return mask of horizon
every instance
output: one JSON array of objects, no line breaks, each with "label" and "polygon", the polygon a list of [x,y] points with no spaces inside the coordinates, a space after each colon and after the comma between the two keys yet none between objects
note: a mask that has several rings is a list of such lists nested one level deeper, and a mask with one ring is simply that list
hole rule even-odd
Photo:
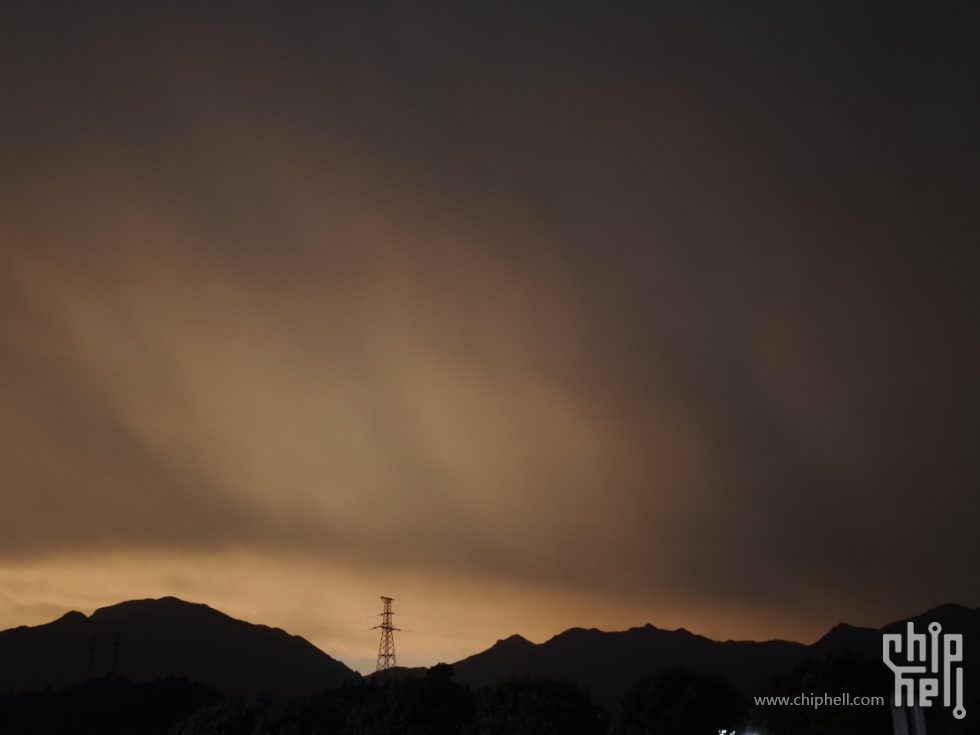
[{"label": "horizon", "polygon": [[[541,645],[572,630],[583,630],[610,633],[628,632],[649,627],[666,632],[685,632],[717,642],[758,642],[779,641],[799,643],[805,646],[813,645],[839,626],[850,626],[865,629],[879,629],[887,625],[902,622],[907,618],[900,618],[875,626],[855,626],[850,622],[842,620],[830,627],[814,640],[800,641],[781,638],[757,639],[722,639],[705,636],[697,631],[682,626],[675,628],[664,628],[648,622],[621,629],[609,630],[590,627],[575,626],[561,630],[539,640],[533,640],[516,632],[499,638],[488,646],[451,660],[440,660],[429,663],[397,664],[398,668],[430,668],[439,663],[455,663],[484,652],[496,645],[516,637],[536,645]],[[280,630],[290,635],[300,635],[296,632],[276,626],[271,626],[259,620],[247,620],[238,618],[208,604],[171,596],[166,596],[159,598],[148,598],[123,600],[86,612],[82,610],[70,610],[55,618],[36,625],[44,625],[55,622],[72,613],[79,613],[90,619],[101,610],[136,602],[160,602],[166,600],[173,600],[182,604],[207,607],[232,619]],[[363,677],[375,673],[376,656],[344,659],[301,635],[299,636],[330,657],[344,664]],[[956,602],[947,602],[912,615],[908,618],[926,617],[929,613],[943,608],[956,607],[966,610],[979,611]],[[20,626],[14,626],[0,631],[15,629]],[[396,655],[398,646],[396,637]]]},{"label": "horizon", "polygon": [[507,0],[484,9],[445,1],[292,7],[248,2],[108,8],[57,2],[0,6],[0,325],[0,629],[138,597],[198,599],[233,616],[293,631],[343,660],[365,661],[377,643],[365,629],[380,592],[395,598],[398,663],[433,662],[490,646],[502,629],[534,640],[573,627],[623,629],[642,621],[719,638],[811,640],[841,621],[872,628],[952,601],[979,607],[980,519],[980,339],[980,137],[980,108],[970,74],[977,50],[961,8],[761,4],[703,11],[682,3],[539,7]]}]

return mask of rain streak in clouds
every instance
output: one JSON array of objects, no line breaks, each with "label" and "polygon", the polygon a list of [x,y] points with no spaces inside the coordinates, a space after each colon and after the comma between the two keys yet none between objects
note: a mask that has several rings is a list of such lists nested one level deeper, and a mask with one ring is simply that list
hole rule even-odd
[{"label": "rain streak in clouds", "polygon": [[[721,636],[814,636],[839,619],[876,624],[947,601],[980,604],[965,580],[977,562],[975,481],[977,312],[971,277],[977,220],[962,203],[978,182],[959,162],[977,153],[956,122],[977,112],[958,104],[956,80],[930,85],[960,59],[936,48],[943,20],[916,32],[912,18],[892,18],[880,37],[779,15],[721,25],[683,16],[616,18],[570,8],[560,21],[517,10],[484,15],[444,7],[417,11],[366,9],[304,17],[269,8],[228,15],[175,9],[126,17],[76,9],[56,17],[22,17],[3,80],[15,104],[3,125],[0,238],[0,448],[5,626],[50,619],[50,611],[178,592],[302,633],[332,653],[346,646],[313,603],[357,616],[377,593],[403,598],[457,636],[458,649],[408,643],[421,663],[436,652],[460,657],[514,631],[547,636],[571,624],[604,627],[670,623]],[[457,589],[486,614],[480,630],[461,625],[447,589]],[[548,612],[556,601],[574,601],[576,614]],[[902,59],[904,33],[918,54]]]}]

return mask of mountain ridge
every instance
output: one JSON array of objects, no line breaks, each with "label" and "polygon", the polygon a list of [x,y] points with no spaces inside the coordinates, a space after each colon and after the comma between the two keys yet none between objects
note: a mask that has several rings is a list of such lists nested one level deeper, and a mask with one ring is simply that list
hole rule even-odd
[{"label": "mountain ridge", "polygon": [[133,600],[97,609],[90,617],[73,610],[52,622],[32,627],[22,626],[0,632],[0,691],[14,692],[49,687],[62,688],[101,676],[118,674],[139,683],[172,676],[185,676],[230,695],[291,697],[361,680],[361,676],[301,637],[276,628],[241,621],[201,603],[192,603],[170,597],[157,599]]},{"label": "mountain ridge", "polygon": [[890,623],[879,629],[839,623],[811,644],[776,639],[763,641],[735,640],[717,641],[681,628],[671,631],[648,624],[623,631],[602,632],[596,629],[571,628],[537,645],[523,639],[527,645],[504,646],[500,640],[491,648],[453,663],[459,681],[474,687],[484,686],[507,676],[543,676],[566,679],[588,689],[599,703],[612,704],[637,678],[676,667],[720,675],[748,695],[764,694],[773,673],[812,658],[843,654],[848,651],[873,660],[881,660],[883,632],[905,632],[907,622],[915,622],[916,632],[923,632],[928,622],[938,621],[947,631],[964,633],[966,638],[980,640],[980,608],[973,609],[954,603],[945,603],[915,616]]},{"label": "mountain ridge", "polygon": [[[230,695],[290,697],[367,679],[301,637],[278,628],[242,621],[202,603],[187,602],[174,597],[125,601],[95,610],[90,616],[73,610],[50,622],[0,631],[0,692],[63,687],[116,672],[138,682],[171,676],[186,676]],[[610,705],[639,677],[676,667],[720,675],[749,695],[763,693],[772,674],[810,658],[850,651],[872,659],[880,659],[882,632],[902,632],[911,620],[921,632],[929,622],[938,621],[945,630],[980,639],[980,610],[950,602],[876,629],[840,622],[811,644],[775,639],[764,641],[711,639],[683,628],[666,631],[649,623],[620,632],[574,626],[538,644],[516,634],[498,640],[489,648],[453,663],[457,681],[478,688],[515,676],[540,676],[568,680],[589,690],[597,702]],[[424,675],[424,666],[397,672],[397,677]]]}]

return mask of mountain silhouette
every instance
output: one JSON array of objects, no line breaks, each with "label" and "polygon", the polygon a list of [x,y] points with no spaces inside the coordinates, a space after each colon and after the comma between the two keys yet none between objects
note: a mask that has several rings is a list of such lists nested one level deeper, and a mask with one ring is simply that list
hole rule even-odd
[{"label": "mountain silhouette", "polygon": [[956,604],[947,604],[932,609],[920,615],[889,624],[880,629],[857,627],[842,623],[836,626],[818,641],[808,647],[814,655],[821,655],[837,652],[845,648],[869,658],[880,658],[882,654],[882,633],[905,634],[908,622],[913,622],[916,633],[926,633],[928,624],[938,621],[944,632],[963,634],[965,646],[969,646],[971,641],[980,639],[980,608],[972,609]]},{"label": "mountain silhouette", "polygon": [[118,674],[139,683],[175,676],[196,680],[228,695],[289,697],[317,692],[361,679],[360,675],[301,638],[277,629],[238,620],[207,606],[167,597],[125,602],[95,611],[90,617],[73,611],[50,623],[33,627],[24,626],[0,632],[0,691],[11,692],[67,687],[89,679]]},{"label": "mountain silhouette", "polygon": [[772,672],[792,664],[804,657],[806,648],[803,644],[784,641],[753,642],[749,641],[715,641],[682,629],[674,631],[662,630],[649,625],[620,632],[605,632],[595,629],[572,628],[541,644],[534,644],[518,636],[499,641],[488,650],[452,664],[457,673],[457,681],[476,687],[485,686],[511,676],[526,676],[565,679],[588,689],[597,702],[608,704],[613,702],[640,677],[673,668],[682,668],[721,675],[744,691],[761,690]]},{"label": "mountain silhouette", "polygon": [[[959,605],[949,604],[877,629],[839,624],[812,645],[773,639],[765,642],[712,640],[682,629],[667,631],[649,625],[620,632],[604,632],[594,629],[572,628],[540,644],[535,644],[517,635],[499,641],[487,650],[452,664],[458,681],[474,687],[486,686],[513,676],[537,676],[566,679],[589,690],[597,703],[612,704],[640,677],[679,667],[698,672],[720,675],[750,696],[766,693],[771,675],[811,657],[821,657],[850,651],[872,660],[882,660],[882,632],[905,633],[907,621],[913,622],[917,633],[924,633],[929,622],[939,622],[944,632],[963,633],[965,647],[972,640],[980,641],[980,608],[973,610]],[[968,676],[966,686],[973,691],[979,683]]]},{"label": "mountain silhouette", "polygon": [[[363,680],[361,676],[303,639],[273,628],[237,620],[208,606],[169,598],[125,602],[95,611],[91,616],[71,611],[50,624],[0,631],[0,693],[68,687],[87,680],[118,673],[138,683],[174,676],[196,680],[231,696],[288,698]],[[573,627],[538,645],[516,634],[497,642],[488,649],[452,664],[457,682],[478,688],[518,676],[564,679],[589,690],[596,703],[613,704],[638,678],[677,667],[721,676],[749,695],[766,693],[771,675],[807,659],[851,651],[872,660],[881,660],[882,632],[904,633],[910,620],[921,633],[930,622],[940,622],[944,632],[963,633],[965,646],[980,639],[980,611],[951,603],[877,629],[838,624],[812,645],[786,641],[716,641],[684,630],[661,630],[649,624],[617,633]],[[387,675],[392,681],[426,676],[426,668],[398,668]],[[980,682],[967,670],[966,686],[972,693]]]}]

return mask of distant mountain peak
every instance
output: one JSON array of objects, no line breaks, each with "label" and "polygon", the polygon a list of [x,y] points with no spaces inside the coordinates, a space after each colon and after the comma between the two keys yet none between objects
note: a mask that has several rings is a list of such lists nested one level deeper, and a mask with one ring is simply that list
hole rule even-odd
[{"label": "distant mountain peak", "polygon": [[862,649],[865,645],[865,640],[870,632],[878,634],[876,629],[864,628],[842,622],[837,624],[813,644],[816,648],[831,648],[835,649],[852,648]]},{"label": "distant mountain peak", "polygon": [[493,648],[520,648],[533,647],[536,645],[519,634],[514,634],[506,638],[498,640],[494,645]]},{"label": "distant mountain peak", "polygon": [[587,638],[603,632],[596,628],[592,628],[572,627],[552,637],[548,642],[555,641],[566,641],[572,639],[578,639]]},{"label": "distant mountain peak", "polygon": [[914,617],[919,618],[940,617],[969,615],[980,610],[980,608],[974,610],[957,603],[945,603]]},{"label": "distant mountain peak", "polygon": [[114,612],[136,613],[149,610],[160,611],[168,611],[203,612],[207,611],[229,617],[206,604],[186,601],[171,595],[159,598],[148,598],[125,601],[97,609],[92,616]]},{"label": "distant mountain peak", "polygon": [[[534,644],[519,636],[511,636],[487,650],[452,664],[457,673],[456,680],[474,687],[488,685],[513,676],[543,676],[566,679],[589,689],[595,699],[606,704],[613,704],[631,684],[641,677],[676,667],[715,673],[727,679],[744,692],[757,693],[765,689],[771,675],[811,657],[839,655],[847,651],[874,660],[880,660],[883,630],[904,629],[905,621],[898,621],[881,629],[863,628],[841,622],[812,644],[780,640],[756,641],[716,641],[683,628],[664,630],[649,623],[625,631],[603,632],[595,629],[571,628],[540,644]],[[980,637],[980,609],[972,611],[959,604],[941,605],[914,619],[923,622],[940,621],[945,629],[966,634],[969,638]]]},{"label": "distant mountain peak", "polygon": [[865,629],[845,622],[840,622],[834,626],[830,630],[826,635],[829,635],[835,631],[847,631]]},{"label": "distant mountain peak", "polygon": [[88,620],[88,618],[83,612],[71,610],[67,612],[60,618],[53,622],[64,623],[81,623]]},{"label": "distant mountain peak", "polygon": [[85,680],[117,673],[139,683],[174,676],[187,676],[229,694],[256,696],[263,693],[287,696],[312,693],[347,681],[358,682],[362,677],[302,638],[276,629],[239,620],[203,604],[166,597],[158,599],[132,600],[97,609],[89,618],[80,612],[69,612],[51,624],[0,631],[0,692],[71,686]]}]

